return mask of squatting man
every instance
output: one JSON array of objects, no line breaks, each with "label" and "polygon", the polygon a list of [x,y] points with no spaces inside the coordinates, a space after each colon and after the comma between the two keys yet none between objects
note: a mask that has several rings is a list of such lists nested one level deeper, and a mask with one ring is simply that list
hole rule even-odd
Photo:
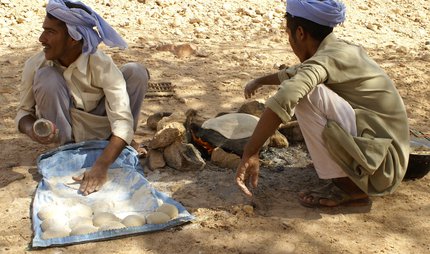
[{"label": "squatting man", "polygon": [[[85,196],[100,189],[107,179],[107,172],[109,167],[117,158],[126,145],[137,146],[133,139],[134,133],[137,127],[140,110],[148,85],[149,73],[146,68],[137,63],[127,63],[119,69],[114,63],[111,58],[97,48],[102,41],[108,46],[113,47],[126,48],[127,44],[113,28],[100,16],[88,6],[79,1],[59,0],[50,0],[46,7],[46,16],[43,23],[43,31],[39,38],[43,48],[43,52],[39,52],[26,61],[22,77],[20,102],[15,120],[19,131],[25,134],[35,141],[44,144],[57,143],[61,145],[73,142],[78,142],[90,140],[109,140],[107,145],[92,167],[80,176],[75,176],[74,180],[80,182],[80,190]],[[33,130],[33,124],[39,117],[51,121],[57,130],[48,137],[37,136]]]},{"label": "squatting man", "polygon": [[287,123],[295,113],[317,174],[322,179],[333,179],[327,186],[299,193],[299,202],[307,207],[324,206],[331,207],[346,204],[368,204],[369,196],[390,194],[399,186],[405,174],[409,156],[409,138],[408,121],[404,104],[392,81],[378,64],[368,56],[361,47],[337,38],[333,32],[333,28],[345,20],[345,5],[338,0],[287,0],[286,13],[286,30],[291,48],[301,63],[272,74],[255,79],[246,84],[244,92],[247,99],[253,96],[258,88],[264,85],[279,85],[276,93],[266,101],[266,109],[260,119],[252,136],[245,147],[241,162],[237,169],[236,182],[245,195],[252,196],[250,186],[257,188],[259,172],[259,151],[264,143],[274,132],[282,122]]}]

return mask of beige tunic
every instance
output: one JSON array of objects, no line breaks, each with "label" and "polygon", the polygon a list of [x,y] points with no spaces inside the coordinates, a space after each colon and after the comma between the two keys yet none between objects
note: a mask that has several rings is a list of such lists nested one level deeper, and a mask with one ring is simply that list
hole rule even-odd
[{"label": "beige tunic", "polygon": [[357,137],[352,136],[346,132],[335,122],[329,120],[323,133],[323,137],[332,156],[342,167],[350,178],[364,191],[370,195],[380,195],[392,193],[401,182],[405,173],[409,156],[409,138],[408,121],[403,101],[393,83],[385,73],[365,52],[361,47],[337,39],[333,33],[324,39],[314,56],[300,64],[279,72],[279,77],[282,82],[276,94],[265,103],[286,123],[291,119],[295,105],[318,84],[323,83],[347,101],[356,112],[357,132]]},{"label": "beige tunic", "polygon": [[[56,62],[46,60],[43,52],[38,53],[27,61],[24,67],[21,85],[21,96],[17,114],[15,121],[18,125],[20,119],[26,115],[30,114],[35,116],[36,112],[35,100],[33,94],[32,86],[36,70],[45,66],[54,66],[63,73],[64,80],[65,79],[74,103],[75,107],[71,109],[72,127],[75,142],[94,139],[106,139],[112,134],[119,137],[129,144],[133,137],[133,118],[130,110],[129,99],[123,75],[113,62],[111,58],[99,50],[95,53],[90,55],[83,54],[67,68],[62,66]],[[90,113],[99,103],[104,96],[106,98],[105,103],[107,116],[98,116]]]}]

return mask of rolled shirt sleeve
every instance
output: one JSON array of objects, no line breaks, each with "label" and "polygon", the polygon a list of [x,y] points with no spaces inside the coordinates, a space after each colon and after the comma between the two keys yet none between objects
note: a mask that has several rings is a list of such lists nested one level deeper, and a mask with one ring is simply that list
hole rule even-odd
[{"label": "rolled shirt sleeve", "polygon": [[281,83],[276,94],[269,98],[266,102],[266,106],[268,107],[280,117],[283,123],[285,123],[289,121],[293,115],[294,109],[300,99],[307,95],[311,90],[319,84],[324,83],[327,77],[327,73],[325,69],[318,64],[312,62],[308,62],[282,70],[278,73]]},{"label": "rolled shirt sleeve", "polygon": [[27,115],[31,115],[36,117],[36,105],[34,97],[33,88],[33,81],[36,70],[45,65],[50,65],[44,60],[45,58],[43,52],[42,52],[35,55],[27,60],[24,65],[20,87],[20,100],[17,111],[17,114],[15,118],[15,124],[17,128],[20,120]]},{"label": "rolled shirt sleeve", "polygon": [[106,113],[110,123],[112,134],[124,140],[128,144],[130,144],[133,138],[133,118],[130,107],[129,96],[126,89],[126,83],[122,73],[113,62],[109,56],[100,54],[97,58],[90,59],[90,66],[93,66],[92,71],[94,79],[94,86],[102,88],[105,99],[105,103]]}]

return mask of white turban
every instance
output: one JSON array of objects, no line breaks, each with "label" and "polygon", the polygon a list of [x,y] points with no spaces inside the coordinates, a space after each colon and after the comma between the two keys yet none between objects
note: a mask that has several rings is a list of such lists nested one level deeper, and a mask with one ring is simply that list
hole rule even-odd
[{"label": "white turban", "polygon": [[[79,40],[83,39],[83,49],[82,53],[87,53],[91,54],[97,51],[97,47],[102,40],[107,45],[111,47],[118,47],[122,49],[127,48],[127,44],[121,37],[107,22],[88,6],[79,1],[61,0],[50,0],[46,7],[46,11],[53,16],[62,21],[66,24],[70,36],[75,40]],[[78,8],[70,8],[65,5],[66,2],[74,3],[82,6],[91,13],[87,13],[85,10]],[[94,29],[95,26],[97,30]]]},{"label": "white turban", "polygon": [[345,18],[345,11],[346,7],[343,3],[337,0],[287,0],[287,12],[293,16],[303,18],[324,26],[334,27],[339,24],[344,22]]}]

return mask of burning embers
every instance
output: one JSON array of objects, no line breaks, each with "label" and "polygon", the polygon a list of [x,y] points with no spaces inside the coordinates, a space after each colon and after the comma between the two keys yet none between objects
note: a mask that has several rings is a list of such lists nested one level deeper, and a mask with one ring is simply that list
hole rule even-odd
[{"label": "burning embers", "polygon": [[209,143],[205,141],[201,138],[200,137],[196,137],[196,136],[191,130],[192,143],[204,149],[204,153],[208,153],[206,154],[211,155],[215,147],[214,147]]},{"label": "burning embers", "polygon": [[[206,161],[210,161],[216,165],[223,167],[235,169],[239,163],[244,147],[254,130],[259,118],[253,115],[245,113],[229,113],[205,120],[198,120],[197,112],[194,110],[189,110],[185,114],[180,112],[170,113],[158,113],[149,117],[147,122],[149,127],[158,130],[149,144],[148,162],[151,169],[161,168],[167,165],[178,170],[201,170],[205,165]],[[288,141],[285,136],[278,132],[268,140],[267,145],[279,147],[288,147]]]}]

